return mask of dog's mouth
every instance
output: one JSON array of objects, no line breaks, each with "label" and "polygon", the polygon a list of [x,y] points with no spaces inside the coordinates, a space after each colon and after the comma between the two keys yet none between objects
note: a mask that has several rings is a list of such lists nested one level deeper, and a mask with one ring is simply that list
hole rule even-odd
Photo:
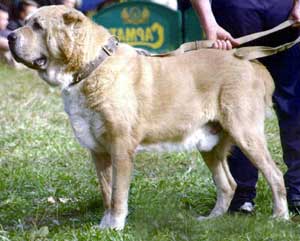
[{"label": "dog's mouth", "polygon": [[14,51],[14,48],[11,48],[11,51],[13,56],[16,61],[22,63],[28,67],[33,69],[40,70],[45,70],[47,68],[48,60],[46,56],[45,55],[41,55],[41,56],[31,61],[21,57]]},{"label": "dog's mouth", "polygon": [[38,70],[45,70],[47,67],[47,63],[48,63],[47,59],[43,54],[41,57],[37,58],[36,59],[32,61],[28,61],[24,59],[18,58],[19,59],[15,59],[19,62],[21,62],[27,66],[27,67]]},{"label": "dog's mouth", "polygon": [[46,56],[42,55],[42,56],[36,59],[32,62],[36,69],[42,70],[46,69],[47,64],[48,62]]}]

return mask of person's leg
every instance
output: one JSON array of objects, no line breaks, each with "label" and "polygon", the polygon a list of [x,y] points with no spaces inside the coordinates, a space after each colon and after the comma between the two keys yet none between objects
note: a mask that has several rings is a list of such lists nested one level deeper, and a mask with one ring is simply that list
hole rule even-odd
[{"label": "person's leg", "polygon": [[281,119],[279,122],[280,130],[281,141],[283,152],[283,158],[288,168],[288,169],[284,177],[286,185],[287,191],[287,196],[289,205],[291,211],[300,213],[300,123],[300,118],[298,117],[298,121],[285,119]]},{"label": "person's leg", "polygon": [[[212,2],[212,8],[218,24],[231,33],[233,37],[240,37],[252,33],[262,31],[264,26],[262,18],[263,14],[263,6],[257,9],[253,9],[251,5],[245,6],[241,6],[238,2],[232,3],[229,1],[218,0]],[[229,209],[231,211],[240,211],[241,206],[242,207],[241,211],[252,212],[254,204],[253,200],[256,195],[256,184],[258,177],[258,171],[236,145],[232,150],[231,154],[228,158],[228,162],[230,170],[237,184],[237,188]],[[248,3],[245,0],[244,3]],[[245,204],[246,202],[246,206],[242,206]]]},{"label": "person's leg", "polygon": [[288,168],[288,169],[285,175],[285,181],[287,188],[287,196],[291,211],[296,208],[300,209],[300,60],[300,46],[296,46],[291,49],[275,56],[269,57],[262,60],[274,78],[276,89],[273,98],[275,106],[274,106],[278,117],[281,141],[283,152],[283,158]]},{"label": "person's leg", "polygon": [[[273,27],[279,24],[288,18],[291,9],[293,4],[293,0],[282,1],[280,4],[276,1],[269,1],[265,3],[261,3],[256,1],[236,1],[234,2],[222,0],[217,0],[212,2],[212,6],[217,22],[235,37],[239,37],[248,34],[268,29]],[[234,147],[232,154],[228,160],[231,172],[238,186],[231,204],[230,209],[234,211],[239,209],[244,203],[248,203],[252,204],[256,194],[255,187],[258,176],[257,170],[237,147]],[[292,34],[287,34],[283,32],[270,38],[266,38],[250,43],[250,45],[269,45],[269,46],[281,44],[281,41],[286,42],[291,41],[291,39],[284,39],[285,36],[292,36]],[[274,71],[273,76],[274,79],[281,78]],[[287,139],[285,134],[281,131],[282,139]],[[289,170],[286,177],[287,181],[290,172]],[[289,166],[289,160],[286,164]]]}]

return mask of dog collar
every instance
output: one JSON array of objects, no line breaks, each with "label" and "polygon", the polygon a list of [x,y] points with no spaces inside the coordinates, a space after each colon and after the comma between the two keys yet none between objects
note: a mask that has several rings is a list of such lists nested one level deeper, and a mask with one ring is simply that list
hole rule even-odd
[{"label": "dog collar", "polygon": [[101,51],[98,57],[92,61],[87,64],[84,68],[84,69],[73,75],[73,82],[69,85],[72,86],[78,83],[82,80],[86,78],[102,63],[105,59],[113,54],[116,50],[119,43],[118,39],[114,36],[113,36],[109,38],[108,43],[101,48]]}]

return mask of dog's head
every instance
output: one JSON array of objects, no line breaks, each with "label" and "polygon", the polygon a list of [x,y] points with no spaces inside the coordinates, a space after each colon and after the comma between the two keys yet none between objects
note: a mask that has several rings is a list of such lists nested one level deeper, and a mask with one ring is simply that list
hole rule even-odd
[{"label": "dog's head", "polygon": [[94,24],[79,11],[62,6],[50,6],[41,8],[26,20],[25,26],[18,29],[9,35],[9,47],[15,59],[29,67],[37,70],[43,79],[52,85],[56,85],[67,84],[63,82],[70,82],[73,74],[79,71],[87,63],[95,58],[98,50],[101,45],[105,44],[110,35],[107,30],[100,26]]}]

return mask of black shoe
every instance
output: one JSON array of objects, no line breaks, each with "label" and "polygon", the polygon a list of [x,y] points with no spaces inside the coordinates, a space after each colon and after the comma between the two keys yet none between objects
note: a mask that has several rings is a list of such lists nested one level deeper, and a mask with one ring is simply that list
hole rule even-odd
[{"label": "black shoe", "polygon": [[290,201],[289,204],[289,210],[294,216],[298,215],[296,216],[300,215],[300,201],[298,200],[294,201]]},{"label": "black shoe", "polygon": [[237,207],[232,207],[232,205],[229,209],[229,212],[232,213],[236,213],[253,214],[254,212],[255,207],[254,204],[251,202],[244,202],[241,206]]}]

